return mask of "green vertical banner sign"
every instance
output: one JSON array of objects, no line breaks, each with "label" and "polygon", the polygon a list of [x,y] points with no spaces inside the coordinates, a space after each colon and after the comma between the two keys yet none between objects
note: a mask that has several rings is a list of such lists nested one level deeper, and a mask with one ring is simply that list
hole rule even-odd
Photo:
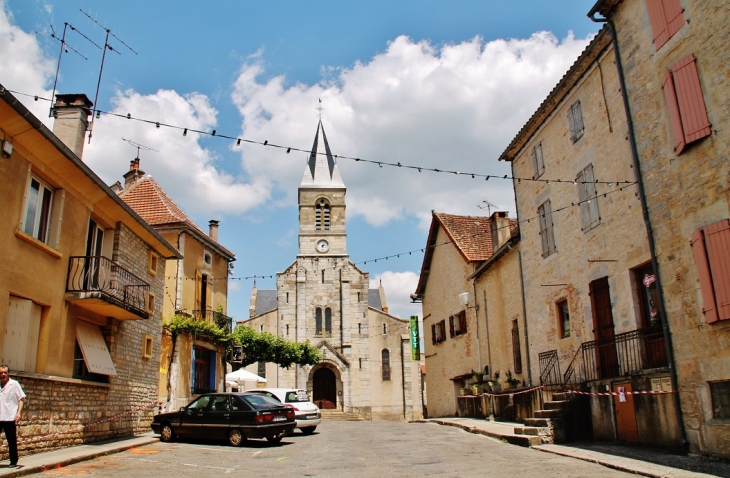
[{"label": "green vertical banner sign", "polygon": [[411,342],[412,360],[420,360],[420,340],[418,322],[418,316],[410,316],[410,334]]}]

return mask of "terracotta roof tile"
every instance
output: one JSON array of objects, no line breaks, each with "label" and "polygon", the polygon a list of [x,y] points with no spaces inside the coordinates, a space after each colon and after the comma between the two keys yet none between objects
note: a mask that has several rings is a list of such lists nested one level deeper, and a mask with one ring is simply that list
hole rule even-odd
[{"label": "terracotta roof tile", "polygon": [[488,217],[476,216],[461,216],[442,213],[434,213],[443,227],[446,233],[469,262],[487,260],[492,254],[492,243],[490,226],[491,222]]}]

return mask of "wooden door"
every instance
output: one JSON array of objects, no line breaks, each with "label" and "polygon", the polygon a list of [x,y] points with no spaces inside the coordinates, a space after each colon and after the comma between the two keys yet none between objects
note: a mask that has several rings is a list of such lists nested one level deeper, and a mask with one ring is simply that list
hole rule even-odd
[{"label": "wooden door", "polygon": [[639,443],[638,435],[638,431],[633,395],[625,394],[632,391],[631,383],[613,384],[613,392],[620,394],[613,397],[616,421],[617,439],[624,442]]},{"label": "wooden door", "polygon": [[606,378],[619,376],[618,360],[615,343],[614,325],[613,321],[610,297],[608,278],[604,277],[590,283],[591,299],[593,310],[594,336],[596,343],[595,354],[597,370],[600,378]]},{"label": "wooden door", "polygon": [[313,401],[320,409],[333,409],[337,408],[337,402],[336,379],[334,372],[332,370],[325,368],[321,368],[314,372],[313,381]]}]

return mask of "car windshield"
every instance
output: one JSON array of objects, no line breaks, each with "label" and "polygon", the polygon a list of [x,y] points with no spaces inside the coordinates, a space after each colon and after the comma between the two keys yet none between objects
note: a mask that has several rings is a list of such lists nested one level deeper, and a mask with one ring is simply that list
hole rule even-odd
[{"label": "car windshield", "polygon": [[251,405],[254,409],[268,409],[273,408],[282,407],[281,402],[270,397],[263,395],[255,394],[249,395],[241,396],[242,399]]},{"label": "car windshield", "polygon": [[286,392],[285,397],[285,403],[293,403],[306,402],[310,401],[307,392],[304,390],[292,390]]}]

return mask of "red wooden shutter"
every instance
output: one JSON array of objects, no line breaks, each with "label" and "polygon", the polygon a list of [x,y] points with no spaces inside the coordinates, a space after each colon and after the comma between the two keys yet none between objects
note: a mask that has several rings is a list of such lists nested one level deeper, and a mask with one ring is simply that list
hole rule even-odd
[{"label": "red wooden shutter", "polygon": [[667,70],[662,87],[670,117],[670,121],[674,143],[673,145],[675,153],[680,154],[686,146],[684,132],[682,126],[682,122],[671,71]]},{"label": "red wooden shutter", "polygon": [[663,2],[662,0],[646,0],[647,9],[652,30],[655,49],[658,50],[670,37],[664,11]]},{"label": "red wooden shutter", "polygon": [[684,135],[684,141],[688,144],[711,134],[710,122],[707,115],[694,54],[691,54],[671,67],[676,95],[678,101]]},{"label": "red wooden shutter", "polygon": [[671,38],[684,25],[685,21],[683,14],[683,9],[679,1],[680,0],[663,0],[664,14],[667,24],[667,29],[668,37]]},{"label": "red wooden shutter", "polygon": [[717,307],[718,316],[719,320],[730,319],[730,220],[726,219],[717,223],[711,225],[704,228],[704,232],[707,254]]},{"label": "red wooden shutter", "polygon": [[703,303],[703,311],[707,323],[712,323],[718,321],[718,317],[714,291],[712,284],[712,279],[708,262],[707,257],[702,229],[698,229],[691,236],[691,244],[693,249]]}]

